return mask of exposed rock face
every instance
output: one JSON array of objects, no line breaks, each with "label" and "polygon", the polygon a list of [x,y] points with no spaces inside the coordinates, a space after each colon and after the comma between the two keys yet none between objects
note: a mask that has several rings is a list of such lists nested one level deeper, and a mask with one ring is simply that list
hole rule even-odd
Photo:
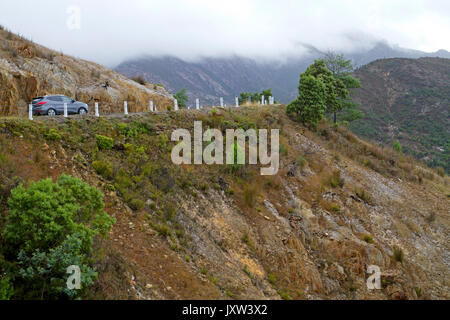
[{"label": "exposed rock face", "polygon": [[128,101],[129,110],[133,112],[147,110],[151,99],[158,110],[164,110],[169,106],[173,105],[173,97],[162,87],[149,84],[142,85],[100,65],[51,51],[0,29],[0,114],[17,114],[24,111],[33,97],[49,94],[63,94],[83,102],[88,103],[91,107],[97,100],[101,112],[106,113],[122,110],[123,101]]}]

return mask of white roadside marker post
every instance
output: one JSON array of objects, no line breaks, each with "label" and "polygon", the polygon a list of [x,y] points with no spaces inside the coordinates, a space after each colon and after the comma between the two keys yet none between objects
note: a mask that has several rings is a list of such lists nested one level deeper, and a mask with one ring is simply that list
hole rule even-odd
[{"label": "white roadside marker post", "polygon": [[33,118],[33,111],[32,113],[33,108],[32,104],[29,104],[29,120],[31,120],[32,122]]},{"label": "white roadside marker post", "polygon": [[64,117],[67,118],[68,116],[68,110],[67,103],[64,103]]},{"label": "white roadside marker post", "polygon": [[95,102],[95,117],[99,117],[99,107],[98,102]]},{"label": "white roadside marker post", "polygon": [[236,108],[240,107],[239,106],[239,101],[238,97],[235,97],[235,100]]},{"label": "white roadside marker post", "polygon": [[220,99],[220,105],[222,109],[224,106],[224,100],[222,96]]},{"label": "white roadside marker post", "polygon": [[174,99],[174,110],[177,111],[178,111],[178,103],[177,99]]},{"label": "white roadside marker post", "polygon": [[128,112],[127,101],[124,101],[124,114],[127,115],[128,115]]},{"label": "white roadside marker post", "polygon": [[153,112],[154,110],[153,102],[151,99],[150,104],[150,111]]},{"label": "white roadside marker post", "polygon": [[261,98],[261,105],[264,105],[264,94]]},{"label": "white roadside marker post", "polygon": [[196,109],[199,110],[200,108],[200,104],[199,99],[196,99]]}]

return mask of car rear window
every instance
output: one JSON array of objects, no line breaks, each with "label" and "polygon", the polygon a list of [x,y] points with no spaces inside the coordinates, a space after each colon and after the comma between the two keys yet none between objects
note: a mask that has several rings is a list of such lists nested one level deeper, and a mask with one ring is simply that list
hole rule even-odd
[{"label": "car rear window", "polygon": [[44,98],[42,97],[36,97],[32,99],[32,103],[35,103],[40,101]]}]

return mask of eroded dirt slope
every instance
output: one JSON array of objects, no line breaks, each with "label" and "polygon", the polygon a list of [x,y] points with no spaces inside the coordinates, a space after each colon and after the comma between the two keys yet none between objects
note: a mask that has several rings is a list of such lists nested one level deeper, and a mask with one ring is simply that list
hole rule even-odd
[{"label": "eroded dirt slope", "polygon": [[[359,139],[342,127],[336,128],[324,121],[314,133],[287,118],[283,106],[217,110],[186,111],[135,115],[127,117],[57,119],[31,122],[14,119],[0,120],[0,179],[3,215],[7,215],[6,198],[10,189],[22,181],[26,182],[67,172],[101,188],[104,193],[107,211],[118,220],[108,239],[96,242],[99,279],[87,298],[128,299],[414,299],[449,299],[449,179],[416,162],[410,157],[377,147]],[[259,166],[246,166],[235,169],[224,166],[175,166],[170,160],[172,130],[180,127],[192,130],[194,120],[202,120],[204,128],[280,128],[281,169],[275,177],[260,176]],[[366,286],[367,265],[378,265],[382,272],[382,290],[369,291]],[[116,145],[110,150],[98,150],[96,134],[111,137]]]}]

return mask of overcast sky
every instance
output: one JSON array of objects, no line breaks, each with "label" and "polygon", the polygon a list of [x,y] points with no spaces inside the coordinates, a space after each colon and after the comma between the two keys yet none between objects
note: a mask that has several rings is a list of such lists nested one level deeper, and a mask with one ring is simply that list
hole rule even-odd
[{"label": "overcast sky", "polygon": [[[450,1],[392,0],[337,1],[315,0],[229,0],[223,1],[207,0],[61,0],[0,0],[0,24],[41,44],[66,53],[112,66],[127,58],[142,54],[158,55],[167,54],[187,59],[194,59],[200,56],[227,56],[232,54],[266,58],[281,58],[302,53],[301,43],[307,43],[324,50],[351,51],[358,47],[368,47],[377,40],[385,40],[394,45],[426,51],[450,50]],[[77,15],[78,10],[80,14],[79,25]]]}]

